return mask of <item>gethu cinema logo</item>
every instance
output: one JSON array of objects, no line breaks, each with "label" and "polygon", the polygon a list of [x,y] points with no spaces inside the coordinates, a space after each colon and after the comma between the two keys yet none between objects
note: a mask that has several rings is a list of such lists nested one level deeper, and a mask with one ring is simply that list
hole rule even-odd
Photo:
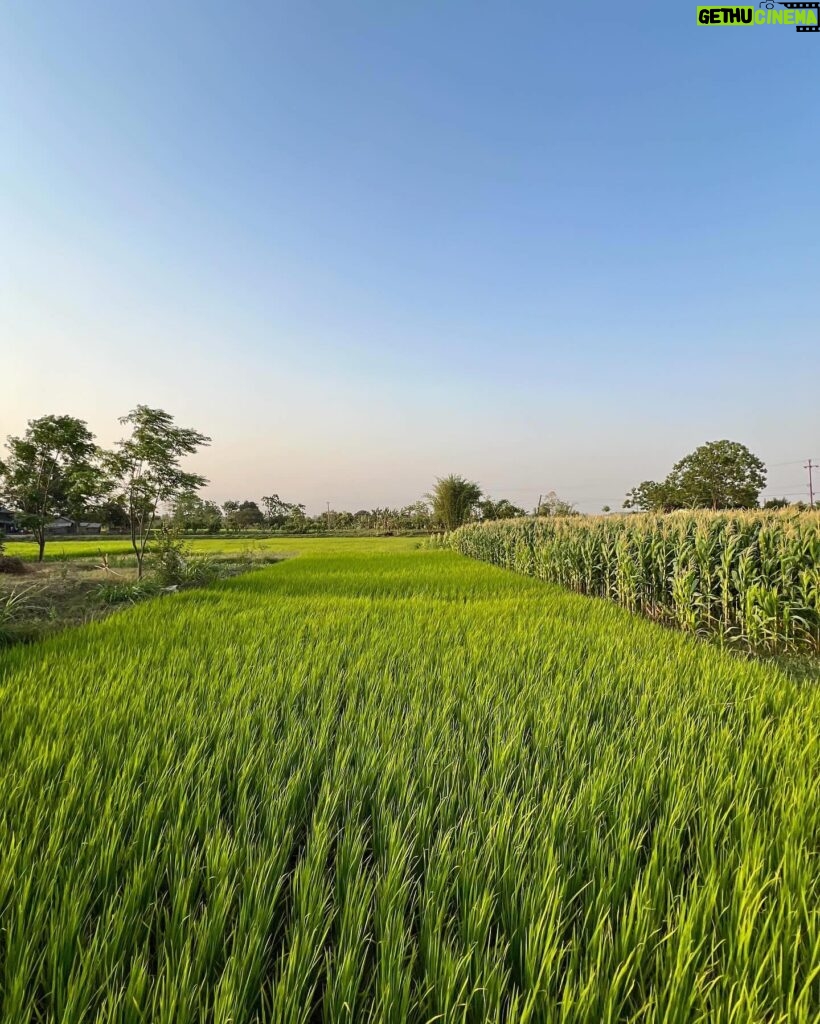
[{"label": "gethu cinema logo", "polygon": [[772,0],[763,0],[757,8],[745,6],[739,7],[698,6],[697,11],[697,20],[699,25],[794,25],[797,31],[810,32],[820,31],[820,0],[812,2],[784,2],[775,4]]}]

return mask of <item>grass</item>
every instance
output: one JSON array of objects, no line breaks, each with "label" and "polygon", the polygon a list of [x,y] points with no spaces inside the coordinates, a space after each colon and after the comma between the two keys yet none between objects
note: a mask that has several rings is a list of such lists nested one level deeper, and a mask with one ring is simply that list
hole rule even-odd
[{"label": "grass", "polygon": [[443,551],[416,550],[416,541],[275,541],[275,550],[302,553],[278,566],[157,602],[0,656],[0,1019],[6,1021],[241,1022],[568,1021],[816,1021],[820,1012],[820,802],[818,795],[820,690],[630,615],[616,604],[592,600]]}]

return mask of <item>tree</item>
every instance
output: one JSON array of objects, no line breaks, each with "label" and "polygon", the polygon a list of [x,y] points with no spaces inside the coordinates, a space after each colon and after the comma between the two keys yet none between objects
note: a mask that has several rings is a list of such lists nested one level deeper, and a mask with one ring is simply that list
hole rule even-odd
[{"label": "tree", "polygon": [[288,515],[288,508],[287,503],[280,498],[278,494],[271,495],[262,497],[261,502],[264,509],[265,518],[268,525],[275,528],[283,525],[287,519]]},{"label": "tree", "polygon": [[420,500],[401,509],[399,513],[399,524],[403,529],[422,530],[430,530],[432,523],[431,511],[427,502]]},{"label": "tree", "polygon": [[789,507],[791,504],[787,498],[783,497],[784,498],[772,498],[764,502],[763,507],[764,510],[777,510]]},{"label": "tree", "polygon": [[107,498],[92,508],[89,513],[98,521],[110,531],[126,531],[129,526],[128,516],[125,510],[123,496],[120,494],[112,498]]},{"label": "tree", "polygon": [[432,505],[433,518],[447,531],[455,529],[470,518],[477,503],[482,495],[480,487],[477,483],[467,480],[459,475],[451,474],[446,477],[437,479],[434,489],[428,497]]},{"label": "tree", "polygon": [[741,443],[721,440],[702,445],[675,465],[670,476],[670,483],[683,508],[744,509],[758,507],[759,496],[766,484],[766,471],[763,462]]},{"label": "tree", "polygon": [[262,505],[265,511],[265,519],[268,525],[274,528],[282,528],[295,520],[304,518],[305,506],[301,504],[287,502],[280,498],[278,494],[262,497]]},{"label": "tree", "polygon": [[236,515],[241,504],[235,500],[226,500],[222,506],[222,510],[225,528],[231,532],[235,531],[239,528],[236,519]]},{"label": "tree", "polygon": [[258,505],[255,501],[242,501],[233,516],[239,529],[243,529],[261,525],[264,521],[264,516]]},{"label": "tree", "polygon": [[579,514],[573,504],[562,499],[557,495],[555,491],[550,491],[547,495],[543,497],[535,513],[536,516],[546,517],[567,516],[574,516]]},{"label": "tree", "polygon": [[501,499],[495,502],[489,497],[478,502],[478,510],[482,520],[498,520],[525,517],[527,513],[524,509],[516,506],[507,499]]},{"label": "tree", "polygon": [[171,521],[175,529],[195,533],[201,530],[207,533],[218,533],[222,526],[222,512],[215,502],[203,499],[194,492],[183,492],[172,502],[172,510]]},{"label": "tree", "polygon": [[175,500],[180,494],[194,491],[208,483],[204,477],[183,470],[180,465],[182,457],[194,454],[200,447],[210,443],[210,438],[195,430],[176,426],[172,416],[163,410],[139,405],[119,422],[131,428],[131,436],[116,443],[116,452],[109,453],[107,463],[123,498],[123,506],[128,517],[132,545],[137,559],[138,577],[142,577],[146,547],[161,504]]},{"label": "tree", "polygon": [[765,465],[747,447],[737,442],[721,440],[704,444],[677,462],[664,482],[645,481],[626,496],[625,507],[665,511],[681,508],[742,509],[758,507],[759,496],[766,483]]},{"label": "tree", "polygon": [[651,481],[644,481],[629,491],[623,504],[624,508],[640,511],[671,511],[681,505],[676,504],[677,499],[667,482],[658,483]]},{"label": "tree", "polygon": [[23,437],[9,436],[7,440],[8,458],[0,464],[0,478],[3,498],[16,509],[20,523],[34,533],[39,549],[39,561],[43,560],[48,525],[56,516],[65,516],[76,521],[106,486],[97,460],[98,450],[85,422],[67,415],[49,415],[30,421]]}]

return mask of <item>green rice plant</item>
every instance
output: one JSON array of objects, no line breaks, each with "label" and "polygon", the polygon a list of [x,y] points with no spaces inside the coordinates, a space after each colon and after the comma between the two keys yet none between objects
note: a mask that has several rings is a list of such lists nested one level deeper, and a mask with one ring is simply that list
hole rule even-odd
[{"label": "green rice plant", "polygon": [[95,593],[97,602],[104,605],[114,605],[126,603],[135,603],[157,594],[161,588],[158,582],[148,579],[144,579],[140,581],[106,581],[98,586]]},{"label": "green rice plant", "polygon": [[567,587],[580,593],[613,599],[630,609],[699,635],[708,635],[761,652],[793,651],[820,652],[820,513],[708,512],[682,512],[664,516],[640,515],[504,521],[466,525],[438,542],[469,556]]},{"label": "green rice plant", "polygon": [[[130,608],[115,616],[0,655],[0,1021],[83,1022],[467,1022],[815,1022],[820,1014],[820,800],[820,689],[770,666],[744,660],[619,607],[443,550],[418,549],[413,540],[272,541],[270,553],[297,555],[268,568]],[[657,600],[657,578],[699,570],[689,527],[658,539],[653,526],[635,523],[636,534],[597,546],[558,523],[545,537],[570,580],[615,584],[606,551],[640,550],[637,601]],[[768,623],[768,593],[759,594],[763,631],[799,631],[796,623]],[[712,612],[723,603],[719,568],[712,571]],[[813,581],[804,580],[801,602],[814,600]],[[549,569],[532,545],[533,571]]]}]

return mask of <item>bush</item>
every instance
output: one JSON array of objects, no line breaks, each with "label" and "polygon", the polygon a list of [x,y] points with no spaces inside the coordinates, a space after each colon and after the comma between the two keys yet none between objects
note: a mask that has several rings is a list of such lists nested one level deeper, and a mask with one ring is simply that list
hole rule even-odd
[{"label": "bush", "polygon": [[150,566],[157,582],[163,586],[179,585],[184,582],[190,555],[190,549],[183,540],[179,531],[174,526],[163,523],[156,535],[156,541],[150,559]]}]

